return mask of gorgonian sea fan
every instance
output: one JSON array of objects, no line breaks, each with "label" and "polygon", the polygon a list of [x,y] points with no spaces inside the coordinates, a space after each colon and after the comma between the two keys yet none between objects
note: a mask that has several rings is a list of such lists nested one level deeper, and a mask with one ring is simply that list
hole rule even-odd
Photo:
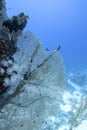
[{"label": "gorgonian sea fan", "polygon": [[[0,118],[0,130],[13,130],[17,129],[30,130],[39,130],[41,126],[45,120],[49,115],[53,114],[53,108],[58,102],[61,96],[64,89],[64,82],[65,84],[64,75],[64,66],[62,58],[58,53],[59,48],[50,53],[46,52],[41,43],[30,31],[23,33],[23,28],[18,27],[18,30],[15,30],[12,26],[13,21],[12,23],[13,18],[10,19],[12,29],[7,26],[8,21],[6,20],[8,19],[4,19],[1,26],[0,31],[1,37],[3,38],[5,47],[7,46],[7,48],[3,48],[2,43],[0,47],[0,48],[3,52],[3,54],[0,50],[1,55],[0,60],[0,92],[1,90],[0,97],[0,111],[1,109]],[[24,22],[26,25],[26,21],[27,17],[22,13],[23,16],[20,22],[22,23],[24,28]],[[20,15],[16,16],[15,17],[19,20]],[[10,49],[8,46],[11,46]],[[7,52],[9,53],[5,53],[5,51]],[[3,87],[4,91],[2,89]],[[4,0],[0,1],[1,2]]]}]

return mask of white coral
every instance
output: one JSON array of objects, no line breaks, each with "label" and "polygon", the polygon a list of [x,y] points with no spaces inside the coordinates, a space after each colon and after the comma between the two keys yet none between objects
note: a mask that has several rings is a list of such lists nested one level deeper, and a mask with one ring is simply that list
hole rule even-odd
[{"label": "white coral", "polygon": [[10,81],[9,78],[4,78],[4,82],[3,85],[5,86],[9,86],[10,85]]}]

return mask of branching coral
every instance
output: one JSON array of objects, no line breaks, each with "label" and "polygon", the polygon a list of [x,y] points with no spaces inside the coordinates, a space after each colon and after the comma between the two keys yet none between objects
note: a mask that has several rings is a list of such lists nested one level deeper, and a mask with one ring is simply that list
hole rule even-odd
[{"label": "branching coral", "polygon": [[72,117],[71,118],[70,125],[70,129],[68,130],[73,130],[74,128],[75,127],[76,127],[81,124],[81,123],[83,120],[87,120],[87,97],[85,96],[81,97],[81,99],[79,105],[76,105],[72,106],[72,110],[73,108],[75,112],[74,113]]}]

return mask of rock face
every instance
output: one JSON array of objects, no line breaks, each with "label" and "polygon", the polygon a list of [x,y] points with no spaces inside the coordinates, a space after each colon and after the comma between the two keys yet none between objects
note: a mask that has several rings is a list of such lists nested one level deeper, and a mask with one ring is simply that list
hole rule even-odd
[{"label": "rock face", "polygon": [[[44,122],[49,116],[49,115],[53,115],[54,111],[54,106],[58,104],[63,92],[64,88],[65,81],[64,76],[64,66],[62,58],[58,53],[57,50],[52,51],[54,52],[48,53],[47,53],[38,39],[30,32],[23,33],[21,29],[21,36],[18,30],[15,34],[14,29],[7,33],[7,35],[3,35],[2,31],[3,29],[2,25],[1,27],[1,31],[2,37],[5,36],[4,41],[7,37],[8,38],[13,46],[12,50],[11,48],[12,53],[10,58],[5,52],[6,56],[4,58],[4,56],[0,58],[0,92],[1,90],[0,97],[0,130],[39,130],[41,126]],[[0,49],[1,48],[0,52],[2,55],[1,51],[3,51],[3,47],[1,43]],[[13,37],[17,36],[17,39],[12,42],[13,38]],[[5,26],[5,29],[9,29],[9,28]],[[5,92],[1,89],[4,88]],[[16,44],[16,49],[14,49],[14,48]],[[7,22],[3,22],[5,23],[4,26]],[[25,17],[24,17],[26,20],[26,15]],[[8,44],[10,45],[9,41]]]}]

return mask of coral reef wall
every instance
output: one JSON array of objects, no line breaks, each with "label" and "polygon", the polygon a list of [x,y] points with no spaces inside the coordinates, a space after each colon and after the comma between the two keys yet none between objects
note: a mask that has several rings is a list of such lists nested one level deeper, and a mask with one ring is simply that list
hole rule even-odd
[{"label": "coral reef wall", "polygon": [[65,83],[64,74],[64,66],[62,58],[58,53],[59,48],[50,53],[46,52],[41,43],[34,35],[33,33],[29,31],[23,34],[23,30],[27,23],[27,19],[28,17],[23,13],[18,14],[17,16],[13,16],[12,18],[7,18],[5,6],[5,2],[2,0],[0,0],[0,7],[2,15],[0,18],[5,20],[1,20],[0,31],[0,130],[39,130],[46,119],[51,115],[53,115],[54,111],[54,107],[58,104],[63,92]]}]

